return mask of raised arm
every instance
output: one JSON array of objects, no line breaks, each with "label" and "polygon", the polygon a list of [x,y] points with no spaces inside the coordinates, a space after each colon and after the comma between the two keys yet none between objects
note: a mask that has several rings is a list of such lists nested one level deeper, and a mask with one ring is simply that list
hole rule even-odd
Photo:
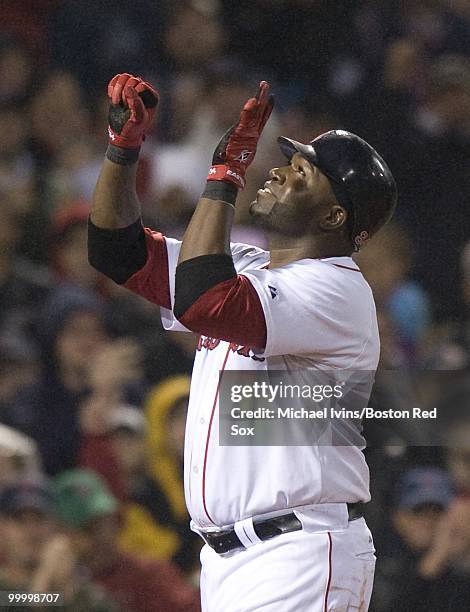
[{"label": "raised arm", "polygon": [[110,100],[109,117],[109,145],[93,198],[91,215],[90,219],[95,226],[104,229],[116,229],[126,227],[140,219],[141,211],[135,188],[137,163],[141,145],[153,122],[159,98],[158,93],[153,86],[139,78],[126,73],[115,76],[108,85],[108,96]]},{"label": "raised arm", "polygon": [[262,80],[256,97],[248,99],[241,113],[239,122],[228,131],[217,146],[209,173],[205,190],[199,202],[183,239],[176,271],[174,314],[188,329],[221,339],[263,348],[266,340],[266,329],[262,307],[254,288],[245,277],[237,275],[230,250],[230,236],[237,194],[245,185],[245,172],[254,158],[259,138],[272,110],[274,98],[269,95],[269,84]]},{"label": "raised arm", "polygon": [[162,235],[142,227],[140,205],[136,193],[136,170],[141,145],[152,124],[159,98],[158,92],[153,86],[139,78],[126,73],[117,75],[109,82],[108,93],[110,102],[109,117],[109,143],[102,169],[94,193],[88,233],[88,256],[90,264],[109,278],[165,308],[171,308],[168,264],[166,243]]},{"label": "raised arm", "polygon": [[184,236],[178,263],[203,255],[222,254],[231,255],[229,242],[234,213],[236,198],[239,190],[245,188],[245,173],[255,156],[258,142],[265,125],[272,111],[274,100],[269,94],[269,84],[262,80],[257,95],[246,102],[240,116],[239,122],[228,130],[219,143],[214,153],[211,167],[208,174],[206,187]]},{"label": "raised arm", "polygon": [[141,219],[141,207],[135,190],[137,164],[127,165],[120,165],[105,159],[103,163],[97,184],[94,192],[90,217],[91,222],[98,228],[112,230],[126,227]]}]

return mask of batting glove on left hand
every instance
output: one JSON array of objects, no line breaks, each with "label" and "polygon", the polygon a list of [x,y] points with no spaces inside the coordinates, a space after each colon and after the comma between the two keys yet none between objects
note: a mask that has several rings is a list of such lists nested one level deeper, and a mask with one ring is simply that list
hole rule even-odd
[{"label": "batting glove on left hand", "polygon": [[158,91],[149,83],[140,78],[124,72],[113,77],[108,86],[108,96],[110,100],[110,105],[108,118],[109,122],[108,132],[109,136],[109,143],[115,146],[127,149],[139,149],[152,125],[159,100]]}]

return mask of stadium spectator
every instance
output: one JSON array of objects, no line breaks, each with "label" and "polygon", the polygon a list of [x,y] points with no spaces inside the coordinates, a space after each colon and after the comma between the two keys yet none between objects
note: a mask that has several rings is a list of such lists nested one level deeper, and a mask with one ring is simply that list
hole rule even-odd
[{"label": "stadium spectator", "polygon": [[174,10],[175,2],[166,0],[150,3],[146,0],[116,0],[113,4],[97,3],[93,0],[61,0],[50,14],[48,46],[53,62],[71,71],[79,80],[83,88],[93,94],[100,90],[100,83],[104,83],[124,66],[133,73],[144,74],[156,66],[161,69],[161,59],[162,35],[166,25],[166,15]]},{"label": "stadium spectator", "polygon": [[[0,494],[0,530],[1,538],[0,587],[1,591],[38,592],[58,592],[64,594],[64,610],[68,612],[117,612],[117,607],[102,590],[91,584],[80,570],[77,559],[73,553],[69,539],[58,532],[55,521],[55,509],[53,493],[50,484],[39,478],[35,480],[20,480],[4,488]],[[37,605],[23,605],[14,608],[26,611],[37,609]]]},{"label": "stadium spectator", "polygon": [[455,320],[448,322],[437,339],[434,346],[435,360],[439,362],[444,368],[457,370],[467,368],[470,362],[470,242],[467,242],[462,250],[460,260],[460,287],[461,301],[462,305],[459,313]]},{"label": "stadium spectator", "polygon": [[37,446],[34,441],[18,431],[4,425],[0,425],[0,491],[8,486],[16,484],[19,481],[36,478],[41,472],[41,458],[39,454]]},{"label": "stadium spectator", "polygon": [[392,517],[398,539],[390,543],[391,550],[384,554],[377,567],[375,596],[372,605],[372,610],[379,612],[391,611],[408,612],[428,612],[432,610],[463,610],[470,597],[469,583],[449,568],[431,575],[426,569],[426,564],[435,544],[436,531],[452,499],[451,481],[446,473],[438,468],[426,467],[416,467],[404,473],[398,482],[396,503]]},{"label": "stadium spectator", "polygon": [[[364,275],[373,289],[377,307],[386,313],[398,337],[398,344],[410,364],[419,363],[420,353],[420,345],[431,322],[430,304],[427,296],[419,284],[410,277],[412,257],[410,241],[404,229],[397,225],[392,224],[382,230],[380,241],[371,242],[356,258]],[[399,351],[394,350],[394,354],[398,357]]]},{"label": "stadium spectator", "polygon": [[123,501],[120,543],[124,551],[151,559],[172,559],[186,574],[197,572],[201,545],[200,540],[189,528],[189,517],[186,510],[183,493],[183,468],[182,461],[185,425],[190,379],[186,376],[176,376],[163,381],[152,389],[145,403],[145,413],[132,406],[116,405],[102,412],[101,433],[83,437],[80,464],[97,472],[103,477],[114,495]]},{"label": "stadium spectator", "polygon": [[456,495],[436,529],[433,545],[422,562],[421,567],[422,574],[429,578],[433,578],[451,570],[457,573],[470,585],[470,503],[469,499],[470,487],[470,425],[467,415],[455,420],[446,433],[446,460],[456,493]]},{"label": "stadium spectator", "polygon": [[32,81],[34,68],[32,55],[28,49],[13,37],[9,35],[0,37],[0,102],[3,107],[7,105],[11,106],[20,105],[26,102],[31,92]]},{"label": "stadium spectator", "polygon": [[58,284],[66,283],[97,292],[104,291],[104,280],[88,263],[86,255],[87,225],[90,206],[86,201],[78,200],[65,207],[58,210],[51,218],[48,240],[49,244],[49,258],[50,266],[54,273]]},{"label": "stadium spectator", "polygon": [[165,561],[144,560],[130,554],[120,552],[118,546],[119,522],[117,501],[105,486],[104,482],[94,472],[83,470],[74,470],[60,474],[55,481],[55,488],[59,518],[72,542],[72,550],[89,569],[94,580],[113,593],[118,602],[126,612],[194,612],[199,610],[199,594],[187,584],[175,565]]},{"label": "stadium spectator", "polygon": [[34,335],[33,331],[38,312],[45,300],[52,285],[52,276],[47,268],[34,265],[25,258],[18,256],[16,250],[21,238],[21,221],[9,199],[6,197],[2,199],[2,222],[0,226],[0,337],[9,338],[14,342],[32,342]]},{"label": "stadium spectator", "polygon": [[28,434],[38,443],[46,473],[52,474],[77,465],[82,433],[89,432],[95,424],[104,408],[127,391],[134,401],[139,401],[142,393],[138,384],[131,386],[141,376],[138,364],[138,349],[120,340],[112,343],[105,327],[102,303],[84,290],[68,286],[64,286],[54,292],[46,306],[44,319],[40,329],[43,354],[41,379],[36,383],[21,389],[4,414],[4,422]]},{"label": "stadium spectator", "polygon": [[[422,280],[424,289],[430,292],[435,303],[435,310],[440,319],[457,315],[461,306],[449,288],[457,286],[459,281],[458,268],[460,251],[468,237],[470,230],[464,213],[470,188],[467,169],[469,164],[470,72],[468,58],[447,55],[438,58],[430,66],[425,93],[419,104],[397,114],[397,123],[382,118],[382,125],[387,132],[378,138],[383,141],[381,150],[389,162],[400,189],[400,203],[398,217],[407,229],[413,242],[415,253],[414,273]],[[388,106],[383,110],[388,113]]]},{"label": "stadium spectator", "polygon": [[0,423],[3,421],[4,415],[7,411],[10,403],[21,389],[32,384],[39,379],[40,365],[38,353],[33,345],[24,338],[18,335],[6,332],[0,338]]},{"label": "stadium spectator", "polygon": [[189,518],[184,501],[183,488],[183,460],[184,434],[190,381],[188,376],[178,376],[164,380],[151,390],[145,402],[145,429],[127,426],[123,423],[113,428],[112,442],[127,485],[128,498],[121,540],[123,547],[136,554],[143,554],[151,558],[171,558],[184,572],[194,572],[199,562],[200,540],[189,528]]},{"label": "stadium spectator", "polygon": [[[27,433],[38,443],[46,472],[50,474],[56,473],[62,469],[75,465],[80,440],[79,423],[79,407],[87,392],[87,381],[86,374],[89,361],[107,339],[102,319],[102,306],[95,298],[85,292],[67,287],[57,291],[46,306],[46,313],[40,329],[42,349],[42,371],[40,380],[31,386],[21,389],[5,415],[5,422]],[[51,427],[48,423],[56,425]]]}]

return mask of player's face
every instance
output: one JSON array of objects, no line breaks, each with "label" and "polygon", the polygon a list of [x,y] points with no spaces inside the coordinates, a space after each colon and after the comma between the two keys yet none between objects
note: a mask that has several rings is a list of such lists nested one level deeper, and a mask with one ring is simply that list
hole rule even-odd
[{"label": "player's face", "polygon": [[259,224],[267,230],[291,236],[300,236],[314,233],[331,212],[333,206],[339,207],[328,179],[319,169],[312,165],[297,152],[292,158],[289,165],[279,168],[272,169],[269,174],[270,178],[265,184],[264,188],[258,191],[256,199],[250,206],[250,213]]}]

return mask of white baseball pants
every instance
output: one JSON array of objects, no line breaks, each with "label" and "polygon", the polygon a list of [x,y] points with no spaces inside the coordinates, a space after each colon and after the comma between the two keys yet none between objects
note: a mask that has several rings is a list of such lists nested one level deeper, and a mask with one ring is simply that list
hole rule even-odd
[{"label": "white baseball pants", "polygon": [[360,518],[349,522],[346,528],[341,530],[316,532],[298,531],[284,534],[241,551],[220,556],[205,544],[201,553],[202,572],[201,577],[202,612],[343,612],[352,611],[367,612],[372,591],[375,563],[375,558],[372,537],[364,519]]}]

